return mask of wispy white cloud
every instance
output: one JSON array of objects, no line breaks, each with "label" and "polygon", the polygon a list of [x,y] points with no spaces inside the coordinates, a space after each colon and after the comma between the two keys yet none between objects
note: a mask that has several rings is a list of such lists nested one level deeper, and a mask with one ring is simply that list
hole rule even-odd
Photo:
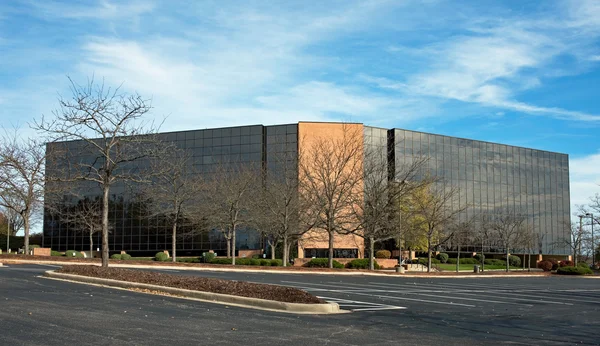
[{"label": "wispy white cloud", "polygon": [[34,9],[33,14],[41,17],[74,19],[79,20],[91,20],[130,19],[142,14],[150,12],[155,8],[154,4],[150,1],[116,1],[102,0],[95,3],[78,3],[70,1],[55,1],[49,0],[47,1],[27,1],[26,3]]},{"label": "wispy white cloud", "polygon": [[600,193],[600,151],[597,153],[585,156],[570,159],[570,179],[571,203],[573,212],[577,210],[576,205],[584,205],[589,203],[589,199],[597,193]]}]

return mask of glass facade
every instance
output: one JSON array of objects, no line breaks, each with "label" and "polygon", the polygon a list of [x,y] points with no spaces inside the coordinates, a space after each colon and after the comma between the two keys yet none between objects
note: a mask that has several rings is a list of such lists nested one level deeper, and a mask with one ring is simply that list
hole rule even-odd
[{"label": "glass facade", "polygon": [[[266,155],[266,138],[270,138],[269,134],[281,132],[281,126],[267,127],[257,125],[249,126],[164,133],[158,135],[161,140],[174,143],[191,154],[195,171],[208,176],[214,171],[219,163],[240,163],[259,168],[264,164]],[[110,230],[109,237],[110,251],[146,252],[151,254],[171,248],[171,237],[170,228],[161,217],[144,218],[143,204],[135,201],[136,185],[119,182],[111,186],[109,213]],[[60,251],[69,249],[82,250],[89,250],[89,235],[46,209],[44,217],[44,246]],[[206,232],[190,232],[194,226],[184,222],[180,227],[181,233],[194,234],[178,239],[178,250],[180,255],[195,254],[214,249],[217,253],[225,254],[226,242],[221,232],[214,230]],[[236,247],[241,250],[262,248],[262,240],[256,231],[241,228],[237,233]],[[94,162],[94,155],[85,155],[85,143],[76,141],[49,145],[68,146],[70,156],[66,159],[77,162]],[[75,195],[92,200],[100,198],[101,190],[96,183],[85,183]],[[77,204],[78,200],[64,196],[46,195],[47,200],[58,198],[63,200],[64,208]],[[293,138],[292,143],[296,142],[297,135],[292,135],[297,125],[283,126],[285,135],[290,134]],[[99,232],[93,236],[93,244],[101,244]],[[148,163],[141,161],[136,161],[135,165],[142,166]]]},{"label": "glass facade", "polygon": [[471,216],[510,210],[528,216],[527,223],[539,237],[542,243],[541,251],[546,254],[568,254],[570,250],[564,245],[559,245],[568,235],[565,225],[570,219],[569,175],[568,155],[526,148],[398,129],[390,130],[390,138],[393,144],[394,158],[396,169],[402,165],[408,164],[418,157],[429,157],[426,167],[421,174],[441,177],[447,183],[459,187],[459,207],[468,207],[460,217],[464,222]]},{"label": "glass facade", "polygon": [[[446,182],[460,188],[459,207],[469,206],[460,217],[465,220],[471,216],[497,212],[502,209],[511,209],[528,216],[528,225],[542,235],[542,252],[548,254],[566,254],[570,251],[564,246],[555,245],[567,236],[564,225],[570,218],[568,155],[505,145],[398,129],[386,129],[364,126],[365,153],[378,153],[371,156],[387,161],[390,169],[387,173],[390,178],[417,157],[428,157],[428,163],[419,176],[440,176]],[[266,168],[267,179],[281,177],[285,171],[297,175],[298,147],[298,124],[270,126],[259,125],[163,133],[158,137],[190,152],[197,174],[210,175],[219,163],[226,162],[247,164],[256,167]],[[109,214],[111,229],[109,236],[110,251],[121,251],[153,253],[171,248],[170,229],[163,219],[142,217],[145,212],[143,204],[135,200],[136,185],[117,183],[111,189]],[[44,215],[44,246],[61,251],[69,249],[89,250],[89,236],[47,209]],[[216,230],[200,232],[182,232],[194,234],[178,240],[180,255],[195,254],[210,250],[223,254],[226,248],[225,238]],[[49,144],[68,148],[68,160],[93,163],[95,156],[86,154],[85,143],[75,141]],[[263,240],[256,231],[242,228],[238,233],[236,247],[240,249],[259,249],[263,247]],[[78,198],[93,200],[100,197],[101,192],[97,184],[87,183],[79,188]],[[65,208],[77,204],[78,199],[48,194],[45,201],[61,200]],[[193,231],[195,226],[185,222],[181,227],[186,231]],[[100,244],[100,233],[94,235],[94,244]],[[146,162],[136,162],[135,165],[144,166]]]}]

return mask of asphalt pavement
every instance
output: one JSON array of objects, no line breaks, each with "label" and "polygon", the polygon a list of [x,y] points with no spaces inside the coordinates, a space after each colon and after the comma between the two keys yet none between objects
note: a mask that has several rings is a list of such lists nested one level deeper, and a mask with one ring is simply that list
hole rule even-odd
[{"label": "asphalt pavement", "polygon": [[600,279],[562,277],[446,279],[386,277],[312,275],[269,273],[212,272],[160,270],[178,275],[196,275],[300,287],[326,300],[336,302],[351,313],[335,315],[295,315],[231,307],[209,303],[46,279],[38,276],[53,266],[31,265],[11,265],[0,268],[0,345],[63,345],[75,342],[96,345],[141,345],[165,343],[177,345],[413,345],[493,345],[507,343],[529,345],[600,345]]}]

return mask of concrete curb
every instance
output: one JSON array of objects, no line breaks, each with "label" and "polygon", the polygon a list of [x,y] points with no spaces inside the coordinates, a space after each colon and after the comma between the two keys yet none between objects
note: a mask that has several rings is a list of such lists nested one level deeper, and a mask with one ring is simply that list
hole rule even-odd
[{"label": "concrete curb", "polygon": [[162,286],[140,283],[130,282],[77,275],[60,273],[53,271],[46,271],[45,276],[55,278],[86,283],[96,284],[105,286],[129,289],[133,288],[153,290],[214,303],[238,306],[242,307],[290,313],[303,314],[328,314],[345,313],[336,303],[314,304],[290,303],[254,298],[245,297],[215,293],[189,290]]},{"label": "concrete curb", "polygon": [[[395,273],[391,272],[387,273],[369,272],[343,272],[297,271],[275,270],[264,270],[247,268],[225,268],[221,267],[213,268],[206,267],[168,266],[136,265],[118,264],[110,264],[111,267],[139,269],[179,270],[182,271],[189,270],[193,271],[234,272],[259,273],[263,274],[267,273],[282,274],[337,275],[344,276],[371,276],[405,278],[498,278],[520,278],[525,277],[529,278],[548,277],[548,275],[515,274],[511,275],[438,275],[433,274],[429,275],[425,274],[417,275],[404,273],[404,274]],[[55,265],[93,265],[100,266],[99,263],[65,262],[57,261],[42,261],[20,260],[9,260],[4,263],[10,262],[15,264],[22,263],[26,264]]]}]

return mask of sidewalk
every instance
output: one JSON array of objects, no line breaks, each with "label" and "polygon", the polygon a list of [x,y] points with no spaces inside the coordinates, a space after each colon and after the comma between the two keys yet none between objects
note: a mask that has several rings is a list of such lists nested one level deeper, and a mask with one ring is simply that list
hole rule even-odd
[{"label": "sidewalk", "polygon": [[[429,273],[425,272],[407,272],[403,274],[397,273],[393,270],[380,270],[376,271],[341,269],[315,268],[287,267],[261,267],[213,265],[193,265],[189,264],[185,265],[166,263],[135,263],[127,264],[122,261],[117,262],[112,260],[109,266],[111,267],[139,269],[167,269],[186,271],[186,270],[216,272],[236,272],[259,273],[300,274],[354,276],[377,276],[407,278],[485,278],[512,277],[543,277],[550,276],[550,273],[540,272],[531,272],[524,273],[512,271],[507,273],[502,271],[494,272],[490,271],[486,271],[482,273],[464,272],[435,272]],[[0,257],[0,263],[9,264],[67,265],[100,265],[100,261],[96,261],[50,260],[24,259],[9,259]]]}]

